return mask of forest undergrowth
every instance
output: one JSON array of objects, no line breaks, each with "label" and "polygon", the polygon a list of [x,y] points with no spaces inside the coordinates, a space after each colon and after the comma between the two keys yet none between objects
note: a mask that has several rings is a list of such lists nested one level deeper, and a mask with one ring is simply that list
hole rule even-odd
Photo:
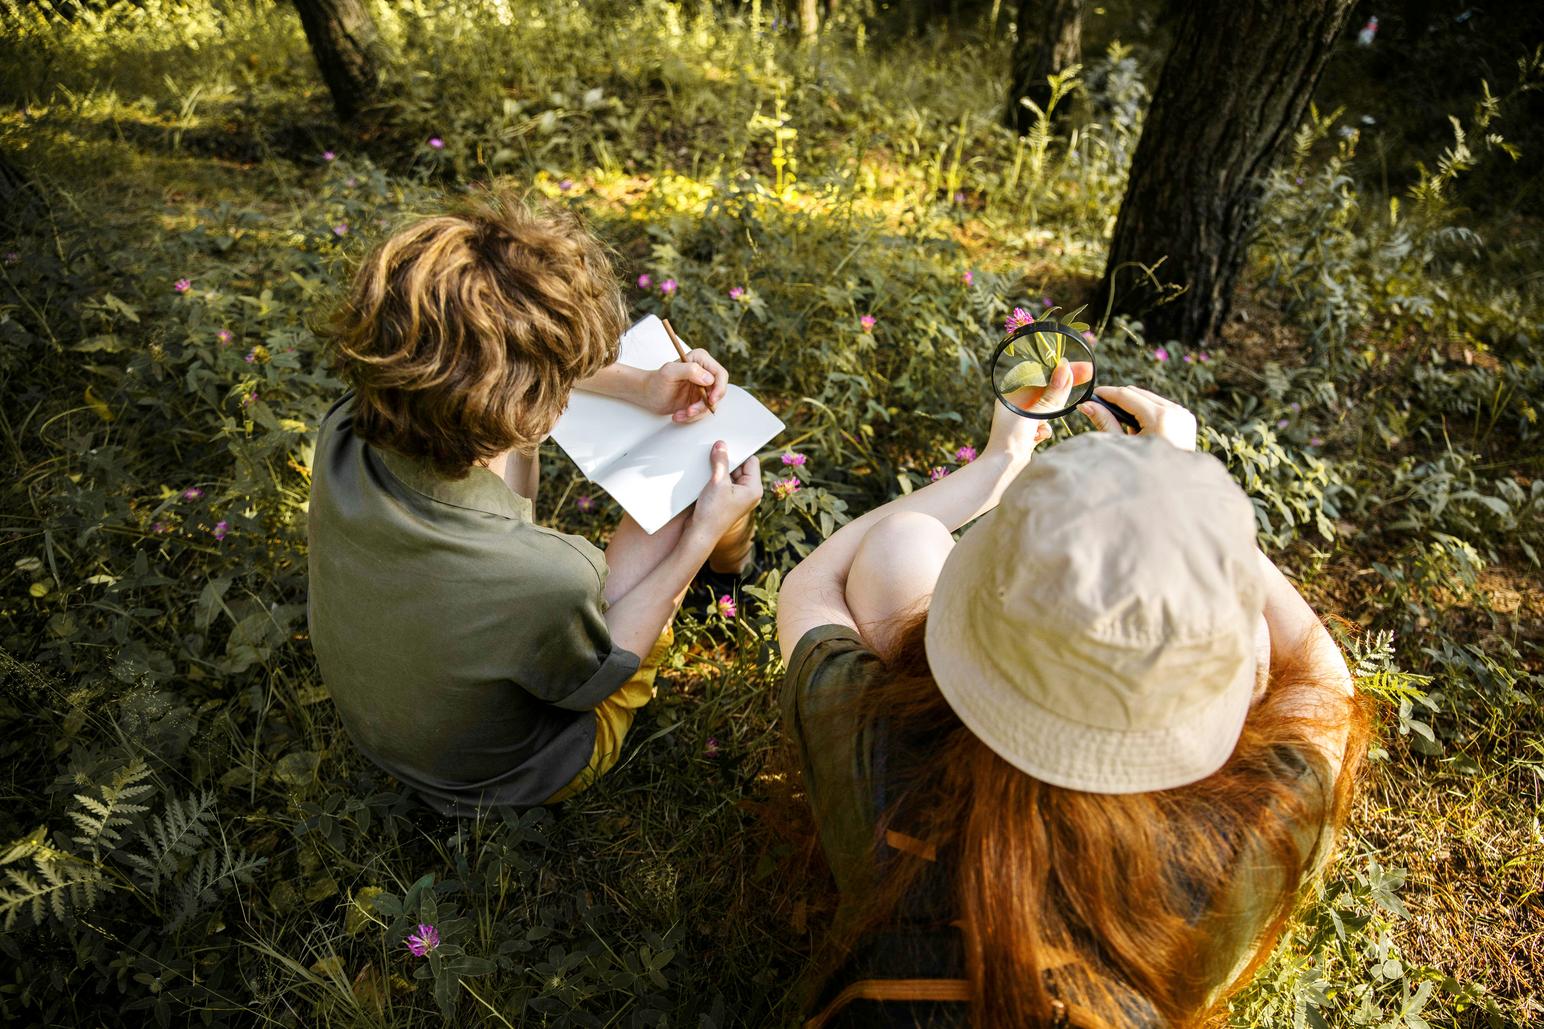
[{"label": "forest undergrowth", "polygon": [[[1093,294],[1146,99],[1142,41],[1112,42],[1066,84],[1068,117],[1020,137],[998,125],[1008,41],[985,25],[875,42],[854,15],[805,48],[755,6],[482,2],[381,5],[376,13],[395,55],[389,128],[362,142],[337,127],[292,10],[269,3],[107,5],[70,23],[0,0],[0,145],[28,178],[0,223],[0,439],[8,464],[0,526],[0,952],[0,1018],[10,1025],[791,1025],[833,898],[777,721],[772,605],[780,573],[851,515],[947,472],[984,439],[990,411],[981,365],[1012,309],[1076,308]],[[1384,197],[1358,171],[1358,133],[1317,109],[1272,177],[1238,312],[1223,343],[1149,339],[1140,322],[1095,312],[1102,377],[1146,385],[1197,410],[1205,447],[1225,460],[1255,500],[1262,542],[1339,632],[1378,717],[1373,760],[1339,860],[1304,900],[1274,957],[1228,1013],[1233,1025],[1505,1026],[1544,1018],[1541,655],[1544,621],[1540,238],[1537,224],[1474,219],[1454,201],[1455,183],[1502,150],[1510,98],[1541,76],[1537,58],[1482,90],[1405,194]],[[781,414],[789,430],[764,457],[766,573],[728,618],[705,594],[689,598],[658,697],[643,713],[613,774],[562,807],[455,822],[428,814],[352,747],[333,713],[305,636],[305,506],[316,423],[340,391],[313,330],[355,258],[390,226],[487,182],[518,185],[581,211],[616,249],[633,312],[664,314]],[[549,448],[536,510],[541,519],[601,542],[619,512]],[[403,943],[419,922],[436,925],[442,945],[418,958]]]}]

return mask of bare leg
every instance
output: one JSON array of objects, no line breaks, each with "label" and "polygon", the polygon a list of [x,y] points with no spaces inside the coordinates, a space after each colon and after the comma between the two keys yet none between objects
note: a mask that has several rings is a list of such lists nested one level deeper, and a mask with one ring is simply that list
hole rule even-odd
[{"label": "bare leg", "polygon": [[[658,566],[676,548],[691,512],[689,508],[668,522],[652,535],[647,534],[630,515],[624,515],[605,550],[608,572],[605,594],[608,603],[616,603]],[[676,601],[678,605],[682,597],[677,597]]]},{"label": "bare leg", "polygon": [[744,570],[753,556],[755,522],[753,510],[746,514],[725,532],[710,555],[708,562],[709,568],[716,572],[734,574]]},{"label": "bare leg", "polygon": [[942,522],[928,515],[904,512],[885,517],[863,537],[845,583],[846,602],[865,641],[879,653],[886,654],[897,640],[897,634],[910,618],[926,609],[942,567],[954,545],[952,536]]}]

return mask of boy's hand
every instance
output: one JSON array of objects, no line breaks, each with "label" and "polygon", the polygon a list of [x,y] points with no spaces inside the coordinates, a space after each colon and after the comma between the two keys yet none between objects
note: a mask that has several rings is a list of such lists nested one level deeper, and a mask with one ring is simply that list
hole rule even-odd
[{"label": "boy's hand", "polygon": [[[648,374],[642,394],[637,403],[656,414],[671,414],[675,423],[689,423],[697,420],[708,412],[708,403],[717,406],[727,391],[728,375],[723,366],[701,348],[688,352],[687,360],[670,362]],[[704,401],[703,388],[708,389],[708,400]]]},{"label": "boy's hand", "polygon": [[[1050,421],[1028,418],[1014,413],[998,402],[994,402],[992,424],[986,452],[1000,451],[1019,461],[1026,460],[1037,446],[1052,437],[1053,431]],[[1027,387],[1012,394],[1009,398],[1024,410],[1056,411],[1065,406],[1073,388],[1086,382],[1094,375],[1091,363],[1061,361],[1053,371],[1049,384],[1044,387]]]},{"label": "boy's hand", "polygon": [[[1140,434],[1159,436],[1180,449],[1195,451],[1197,444],[1197,419],[1188,409],[1151,391],[1135,386],[1097,386],[1095,394],[1115,404],[1135,417],[1141,427]],[[1089,401],[1080,406],[1079,410],[1101,431],[1120,433],[1124,431],[1113,415],[1101,406]]]},{"label": "boy's hand", "polygon": [[728,464],[728,448],[725,442],[717,441],[711,451],[712,475],[695,504],[690,529],[700,542],[710,548],[747,513],[758,505],[763,492],[758,459],[753,455],[731,473]]}]

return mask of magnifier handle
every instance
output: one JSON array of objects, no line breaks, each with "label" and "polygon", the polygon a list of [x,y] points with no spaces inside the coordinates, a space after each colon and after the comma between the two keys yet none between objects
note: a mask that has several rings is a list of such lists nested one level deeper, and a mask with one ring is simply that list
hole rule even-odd
[{"label": "magnifier handle", "polygon": [[1095,394],[1090,399],[1104,408],[1114,416],[1120,425],[1134,432],[1141,432],[1141,426],[1137,419],[1125,410]]}]

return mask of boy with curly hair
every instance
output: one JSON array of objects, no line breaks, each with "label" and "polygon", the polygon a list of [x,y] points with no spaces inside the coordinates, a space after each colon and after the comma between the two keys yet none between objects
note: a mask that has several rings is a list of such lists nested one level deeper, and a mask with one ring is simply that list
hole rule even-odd
[{"label": "boy with curly hair", "polygon": [[622,398],[684,422],[702,417],[727,389],[725,370],[701,350],[649,372],[615,363],[626,320],[617,278],[606,250],[572,214],[496,194],[454,212],[423,218],[390,235],[365,258],[331,327],[337,369],[352,390],[325,416],[315,453],[310,509],[310,634],[325,681],[351,736],[366,755],[444,813],[470,814],[489,806],[549,803],[582,789],[613,764],[636,710],[652,696],[655,666],[668,645],[673,612],[700,567],[733,575],[750,562],[752,513],[762,491],[755,457],[731,473],[723,442],[708,455],[714,474],[696,504],[652,536],[624,516],[605,550],[533,521],[539,450],[576,388]]}]

